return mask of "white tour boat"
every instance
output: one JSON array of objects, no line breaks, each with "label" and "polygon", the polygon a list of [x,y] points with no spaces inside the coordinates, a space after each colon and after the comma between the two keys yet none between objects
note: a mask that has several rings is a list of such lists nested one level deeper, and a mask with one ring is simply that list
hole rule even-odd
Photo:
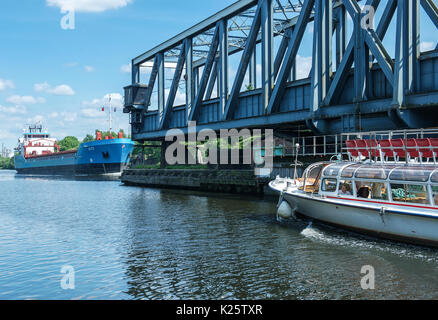
[{"label": "white tour boat", "polygon": [[[319,162],[311,165],[305,170],[301,179],[290,179],[278,178],[270,183],[271,188],[281,193],[279,204],[278,215],[283,218],[293,218],[295,213],[305,217],[355,231],[393,240],[399,240],[412,243],[438,246],[438,166],[437,161],[438,143],[432,139],[410,139],[405,144],[401,138],[396,141],[388,140],[378,142],[366,140],[347,141],[349,161],[341,161]],[[362,159],[363,155],[372,158],[365,161],[352,161],[353,158]],[[403,163],[398,157],[407,158]],[[393,157],[394,161],[387,161],[389,157]]]}]

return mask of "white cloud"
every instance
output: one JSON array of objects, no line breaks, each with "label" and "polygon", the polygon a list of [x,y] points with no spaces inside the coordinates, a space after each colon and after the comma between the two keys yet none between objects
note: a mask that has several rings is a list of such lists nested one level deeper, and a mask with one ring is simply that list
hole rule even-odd
[{"label": "white cloud", "polygon": [[120,69],[122,71],[120,72],[127,73],[131,73],[131,64],[125,64],[127,65],[122,65]]},{"label": "white cloud", "polygon": [[46,0],[46,5],[54,7],[58,7],[62,10],[73,10],[77,12],[101,12],[112,9],[117,9],[126,6],[132,2],[132,0]]},{"label": "white cloud", "polygon": [[75,95],[75,91],[68,85],[65,84],[56,86],[57,87],[53,87],[46,82],[43,83],[35,84],[33,89],[37,92],[44,92],[56,95],[63,95],[70,96]]},{"label": "white cloud", "polygon": [[19,105],[35,104],[40,103],[42,104],[46,102],[45,98],[39,97],[36,98],[32,96],[25,96],[13,95],[9,97],[8,97],[6,101],[7,101],[14,104]]},{"label": "white cloud", "polygon": [[422,52],[434,50],[435,48],[435,43],[433,42],[427,42],[425,41],[420,43],[420,48]]},{"label": "white cloud", "polygon": [[8,88],[13,89],[15,88],[14,83],[10,80],[8,80],[0,79],[0,91],[2,91]]},{"label": "white cloud", "polygon": [[20,106],[6,107],[0,105],[0,113],[15,114],[26,114],[27,112],[26,108],[24,106]]},{"label": "white cloud", "polygon": [[47,92],[56,95],[65,95],[70,96],[75,95],[75,91],[69,86],[64,84],[65,85],[60,85],[53,88],[48,89]]},{"label": "white cloud", "polygon": [[50,85],[46,82],[42,83],[36,84],[34,85],[34,89],[36,92],[40,92],[48,90],[50,87]]},{"label": "white cloud", "polygon": [[86,72],[93,72],[95,70],[94,67],[90,66],[85,66],[84,68]]}]

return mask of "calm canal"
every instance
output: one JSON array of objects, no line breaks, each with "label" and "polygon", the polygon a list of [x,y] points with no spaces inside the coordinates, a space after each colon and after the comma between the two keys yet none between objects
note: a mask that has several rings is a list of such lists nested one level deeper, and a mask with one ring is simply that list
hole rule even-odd
[{"label": "calm canal", "polygon": [[[401,244],[364,237],[304,221],[281,224],[275,220],[276,199],[263,199],[232,195],[127,187],[116,181],[77,181],[66,179],[35,177],[16,177],[14,171],[0,171],[0,299],[393,299],[438,298],[438,250]],[[361,267],[370,264],[375,270],[375,290],[362,290],[361,285]],[[75,290],[65,290],[61,288],[62,266],[72,266],[75,272]]]}]

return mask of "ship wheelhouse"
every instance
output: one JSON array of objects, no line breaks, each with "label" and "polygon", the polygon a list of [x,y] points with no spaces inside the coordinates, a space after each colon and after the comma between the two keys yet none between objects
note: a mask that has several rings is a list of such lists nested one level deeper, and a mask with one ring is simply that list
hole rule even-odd
[{"label": "ship wheelhouse", "polygon": [[303,174],[303,183],[300,189],[304,193],[322,197],[335,198],[346,200],[358,200],[366,202],[383,203],[399,203],[408,205],[425,206],[438,206],[438,170],[436,166],[430,165],[376,164],[372,164],[348,162],[327,163],[317,163],[307,168]]}]

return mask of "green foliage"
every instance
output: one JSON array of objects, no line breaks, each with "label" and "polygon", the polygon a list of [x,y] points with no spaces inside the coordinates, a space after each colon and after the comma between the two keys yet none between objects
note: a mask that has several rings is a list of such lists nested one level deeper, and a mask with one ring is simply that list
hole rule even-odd
[{"label": "green foliage", "polygon": [[78,148],[80,144],[79,140],[76,137],[72,136],[68,136],[63,139],[57,142],[60,147],[60,151],[62,152],[63,151],[73,150]]},{"label": "green foliage", "polygon": [[88,142],[95,141],[95,137],[89,134],[88,133],[82,142],[84,143]]},{"label": "green foliage", "polygon": [[0,170],[9,170],[14,169],[14,158],[6,158],[0,157]]},{"label": "green foliage", "polygon": [[[160,160],[161,158],[161,147],[160,149],[161,143],[159,142],[153,141],[151,142],[146,142],[143,144],[136,142],[135,145],[133,152],[134,155],[141,155],[142,151],[142,144],[148,146],[144,148],[144,153],[146,161],[148,159]],[[156,147],[148,147],[150,146],[158,146]]]},{"label": "green foliage", "polygon": [[253,84],[251,83],[247,84],[249,85],[245,85],[247,91],[251,91],[255,90]]}]

